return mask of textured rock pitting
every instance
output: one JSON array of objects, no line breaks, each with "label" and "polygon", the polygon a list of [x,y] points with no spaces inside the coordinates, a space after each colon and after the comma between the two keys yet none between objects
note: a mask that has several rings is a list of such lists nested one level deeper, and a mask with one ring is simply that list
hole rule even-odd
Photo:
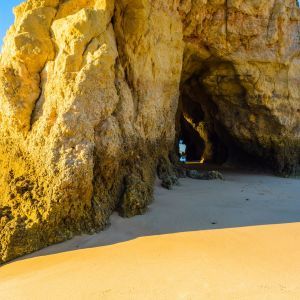
[{"label": "textured rock pitting", "polygon": [[[300,113],[299,65],[299,26],[300,12],[293,0],[252,1],[154,0],[66,0],[28,0],[15,9],[16,20],[6,36],[0,60],[0,262],[4,262],[54,243],[70,238],[75,234],[103,229],[114,209],[119,208],[123,215],[128,216],[143,212],[152,199],[152,188],[158,166],[163,162],[161,179],[174,179],[176,172],[169,159],[174,151],[176,115],[181,112],[178,106],[181,91],[186,90],[192,99],[200,104],[205,113],[206,137],[221,126],[230,138],[223,142],[229,143],[233,140],[247,151],[270,162],[278,172],[288,174],[294,171],[299,162]],[[205,102],[199,90],[209,96]]]}]

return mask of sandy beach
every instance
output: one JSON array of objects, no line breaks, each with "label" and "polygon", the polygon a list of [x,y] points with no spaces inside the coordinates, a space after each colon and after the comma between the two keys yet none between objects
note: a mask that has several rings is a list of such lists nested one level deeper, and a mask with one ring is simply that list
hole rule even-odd
[{"label": "sandy beach", "polygon": [[131,219],[122,219],[115,213],[111,218],[111,225],[103,232],[93,235],[80,236],[61,244],[52,246],[0,267],[0,299],[161,299],[300,299],[300,179],[287,179],[266,175],[234,173],[226,172],[224,181],[201,181],[189,179],[181,179],[181,185],[170,191],[160,188],[158,181],[155,191],[155,201],[144,216],[138,216]]}]

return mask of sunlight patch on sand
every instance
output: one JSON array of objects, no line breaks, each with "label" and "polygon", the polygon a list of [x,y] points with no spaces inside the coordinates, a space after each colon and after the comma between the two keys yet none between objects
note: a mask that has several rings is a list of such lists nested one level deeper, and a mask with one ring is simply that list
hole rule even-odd
[{"label": "sunlight patch on sand", "polygon": [[300,223],[259,226],[178,233],[138,238],[127,242],[106,246],[67,252],[23,260],[12,263],[0,268],[0,291],[1,299],[112,299],[270,299],[298,299],[300,294]]}]

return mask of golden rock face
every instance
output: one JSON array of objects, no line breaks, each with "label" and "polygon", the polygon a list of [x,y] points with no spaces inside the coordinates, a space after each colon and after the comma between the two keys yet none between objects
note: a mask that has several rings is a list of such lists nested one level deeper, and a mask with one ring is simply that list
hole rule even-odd
[{"label": "golden rock face", "polygon": [[[299,80],[298,76],[300,69],[298,28],[300,16],[300,10],[297,6],[295,1],[203,1],[199,0],[191,1],[184,1],[179,9],[183,22],[183,29],[185,46],[182,81],[186,83],[186,87],[191,91],[191,86],[195,86],[195,82],[210,95],[210,101],[216,106],[212,117],[223,126],[232,138],[236,141],[247,151],[268,161],[281,173],[288,173],[293,172],[299,160],[300,123]],[[199,94],[194,87],[193,97],[200,98]]]},{"label": "golden rock face", "polygon": [[[299,37],[298,32],[300,12],[293,1],[265,1],[142,0],[67,0],[28,0],[15,9],[15,24],[8,30],[0,60],[0,263],[71,237],[78,233],[102,229],[113,211],[125,197],[130,204],[135,197],[133,190],[140,197],[136,211],[142,211],[152,198],[151,188],[158,162],[163,156],[166,160],[174,145],[176,116],[180,91],[184,88],[190,89],[193,80],[208,93],[217,110],[214,118],[248,151],[262,157],[270,156],[281,171],[290,171],[299,161],[300,114],[299,63]],[[194,95],[201,102],[200,96]]]}]

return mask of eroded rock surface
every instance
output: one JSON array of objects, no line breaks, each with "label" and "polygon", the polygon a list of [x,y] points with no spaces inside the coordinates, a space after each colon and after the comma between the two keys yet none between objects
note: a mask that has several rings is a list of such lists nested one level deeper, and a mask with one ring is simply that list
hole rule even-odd
[{"label": "eroded rock surface", "polygon": [[300,40],[299,29],[300,11],[294,0],[248,1],[237,0],[219,1],[188,0],[181,3],[180,12],[183,20],[185,48],[183,72],[183,89],[186,95],[196,103],[200,103],[205,114],[204,120],[208,132],[213,132],[221,123],[222,131],[218,134],[224,136],[224,128],[229,138],[229,143],[233,140],[249,153],[261,157],[277,171],[282,174],[289,174],[296,171],[296,167],[299,163],[300,127],[299,77],[300,65],[299,50]]},{"label": "eroded rock surface", "polygon": [[158,163],[163,160],[170,164],[170,152],[174,151],[176,116],[181,91],[200,105],[205,113],[205,136],[209,140],[210,132],[221,126],[228,136],[247,151],[270,161],[278,171],[286,173],[294,172],[299,161],[300,113],[300,93],[298,76],[300,67],[299,48],[300,11],[293,0],[227,1],[179,0],[28,0],[15,9],[16,18],[6,37],[0,60],[0,263],[69,238],[75,234],[103,229],[114,209],[121,208],[124,215],[143,212],[152,199],[152,188]]}]

